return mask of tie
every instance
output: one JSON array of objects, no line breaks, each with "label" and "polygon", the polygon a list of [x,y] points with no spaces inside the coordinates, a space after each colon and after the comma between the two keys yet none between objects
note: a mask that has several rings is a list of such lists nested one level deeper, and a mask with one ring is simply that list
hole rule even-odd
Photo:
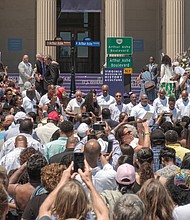
[{"label": "tie", "polygon": [[45,70],[45,66],[43,62],[42,64],[42,79],[44,79]]}]

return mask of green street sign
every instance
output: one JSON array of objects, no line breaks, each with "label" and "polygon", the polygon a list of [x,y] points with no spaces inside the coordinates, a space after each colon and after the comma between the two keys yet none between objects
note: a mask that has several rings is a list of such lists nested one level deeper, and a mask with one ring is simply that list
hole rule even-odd
[{"label": "green street sign", "polygon": [[107,57],[107,68],[132,68],[132,57]]},{"label": "green street sign", "polygon": [[117,37],[110,37],[108,38],[107,39],[107,54],[121,54],[132,55],[133,53],[133,38],[131,37],[124,37],[118,38],[120,37],[115,38]]}]

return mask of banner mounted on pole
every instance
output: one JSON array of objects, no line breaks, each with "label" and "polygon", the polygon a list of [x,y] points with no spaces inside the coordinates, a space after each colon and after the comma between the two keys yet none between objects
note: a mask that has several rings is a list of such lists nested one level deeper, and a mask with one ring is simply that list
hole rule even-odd
[{"label": "banner mounted on pole", "polygon": [[64,12],[101,12],[101,0],[61,0],[61,11]]}]

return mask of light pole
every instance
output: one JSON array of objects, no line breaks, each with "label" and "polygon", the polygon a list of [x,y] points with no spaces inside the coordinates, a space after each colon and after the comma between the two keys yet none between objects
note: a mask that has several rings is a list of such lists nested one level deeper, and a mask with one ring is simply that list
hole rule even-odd
[{"label": "light pole", "polygon": [[71,77],[70,92],[70,98],[74,95],[76,91],[75,78],[75,43],[74,34],[72,34],[71,43]]}]

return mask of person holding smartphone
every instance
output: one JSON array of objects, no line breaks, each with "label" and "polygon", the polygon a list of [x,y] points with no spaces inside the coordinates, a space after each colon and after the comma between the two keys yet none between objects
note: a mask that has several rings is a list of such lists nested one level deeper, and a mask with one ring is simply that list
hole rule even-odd
[{"label": "person holding smartphone", "polygon": [[[106,159],[101,153],[101,147],[98,141],[94,139],[91,139],[85,144],[84,149],[84,156],[85,158],[92,170],[92,180],[97,191],[100,193],[104,190],[114,189],[116,186],[115,178],[116,172],[113,168],[112,165],[109,164]],[[84,188],[87,189],[86,185],[85,184],[82,180],[80,175],[77,175],[76,178],[79,182],[81,182]],[[98,165],[99,161],[101,162],[102,168],[102,170]]]},{"label": "person holding smartphone", "polygon": [[[81,112],[84,113],[89,113],[93,114],[92,113],[96,116],[99,116],[101,114],[101,110],[99,105],[98,104],[96,95],[96,91],[94,90],[92,91],[90,91],[85,98],[85,100],[83,104],[81,106]],[[91,117],[94,115],[89,116]]]},{"label": "person holding smartphone", "polygon": [[[39,220],[51,220],[52,214],[58,215],[62,219],[76,218],[77,219],[85,219],[88,217],[92,217],[90,213],[90,202],[81,184],[74,180],[76,173],[72,173],[73,165],[73,161],[66,171],[64,171],[60,182],[57,186],[49,195],[40,208],[39,215]],[[85,159],[84,161],[85,169],[84,173],[80,168],[78,171],[82,179],[88,188],[90,195],[93,207],[98,220],[109,220],[109,213],[108,209],[106,205],[101,198],[94,186],[92,176],[92,171],[89,165]],[[53,206],[53,214],[52,211],[52,204]],[[63,206],[68,208],[63,209]]]}]

